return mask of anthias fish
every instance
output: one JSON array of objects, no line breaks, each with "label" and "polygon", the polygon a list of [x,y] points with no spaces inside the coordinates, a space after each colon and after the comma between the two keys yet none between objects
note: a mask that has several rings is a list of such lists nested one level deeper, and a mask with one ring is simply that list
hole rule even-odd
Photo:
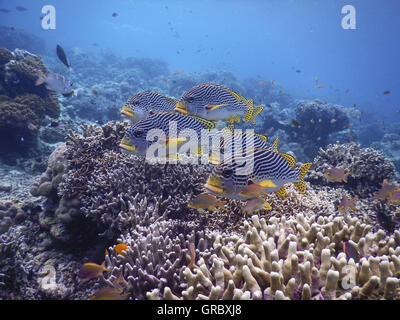
[{"label": "anthias fish", "polygon": [[345,172],[343,169],[335,167],[330,169],[329,169],[324,172],[324,177],[330,182],[343,182],[347,183],[347,176],[350,175],[350,172]]},{"label": "anthias fish", "polygon": [[253,107],[253,100],[248,100],[239,94],[224,86],[212,83],[204,83],[195,86],[184,93],[180,100],[177,104],[175,110],[184,114],[191,114],[210,120],[225,120],[231,123],[241,121],[241,116],[246,123],[250,121],[254,124],[257,115],[263,110],[264,106]]},{"label": "anthias fish", "polygon": [[254,197],[253,195],[249,196],[240,193],[251,183],[266,184],[265,192],[269,193],[274,192],[279,196],[287,195],[284,185],[288,183],[294,183],[300,193],[306,193],[306,185],[304,180],[304,176],[313,163],[308,163],[295,167],[295,158],[288,154],[279,153],[269,149],[253,149],[245,151],[246,155],[242,153],[236,154],[226,159],[214,168],[205,186],[206,191],[219,196],[233,199],[246,200]]},{"label": "anthias fish", "polygon": [[346,195],[344,195],[339,205],[338,206],[338,210],[343,213],[345,213],[350,209],[357,211],[359,210],[355,207],[354,202],[359,199],[356,197],[350,200],[351,199],[348,199]]},{"label": "anthias fish", "polygon": [[102,276],[104,271],[109,271],[105,266],[105,262],[104,262],[100,265],[92,262],[88,262],[84,264],[83,265],[78,273],[78,277],[82,280],[88,280],[96,278],[99,276]]},{"label": "anthias fish", "polygon": [[225,210],[225,207],[222,205],[227,202],[223,201],[219,201],[214,195],[207,193],[201,193],[193,199],[188,203],[188,207],[198,210],[200,212],[204,212],[204,208],[211,211],[215,211],[217,207],[218,207]]},{"label": "anthias fish", "polygon": [[178,101],[174,99],[153,91],[145,91],[136,94],[132,96],[127,100],[125,104],[121,110],[122,117],[129,119],[133,122],[137,122],[137,121],[146,117],[152,112],[173,112],[176,104]]},{"label": "anthias fish", "polygon": [[[200,143],[202,130],[211,130],[216,126],[213,122],[192,116],[186,116],[178,113],[168,112],[163,112],[159,113],[154,113],[130,126],[121,141],[120,146],[124,152],[136,153],[134,154],[145,156],[148,148],[156,142],[161,148],[162,144],[165,147],[167,156],[175,156],[177,151],[190,141],[196,141]],[[155,137],[154,140],[149,141],[147,137],[148,133],[153,129],[156,129],[166,137]],[[176,126],[176,133],[170,132],[170,126]],[[195,154],[201,154],[201,150],[196,150]],[[171,154],[169,151],[172,149]]]},{"label": "anthias fish", "polygon": [[255,198],[248,201],[247,201],[246,205],[242,207],[242,212],[247,214],[251,214],[254,212],[264,209],[264,210],[268,210],[272,209],[272,208],[269,203],[265,200],[261,198]]},{"label": "anthias fish", "polygon": [[38,86],[44,83],[45,83],[47,89],[55,91],[64,95],[70,95],[74,92],[72,88],[73,83],[65,78],[63,75],[58,74],[49,72],[50,73],[44,74],[43,72],[37,71],[37,75],[38,77],[35,83],[36,86]]}]

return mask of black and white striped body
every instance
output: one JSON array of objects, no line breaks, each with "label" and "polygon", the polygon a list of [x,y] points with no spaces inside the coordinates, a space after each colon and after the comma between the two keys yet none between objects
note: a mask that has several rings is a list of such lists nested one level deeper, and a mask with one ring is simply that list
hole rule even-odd
[{"label": "black and white striped body", "polygon": [[[277,187],[268,187],[264,190],[269,193],[279,190],[285,184],[299,181],[300,173],[297,167],[295,170],[281,154],[270,149],[248,149],[227,158],[213,169],[209,181],[217,181],[216,186],[222,189],[224,192],[217,195],[233,199],[245,200],[253,198],[239,195],[240,191],[249,184],[269,180],[274,183]],[[215,193],[211,190],[207,190],[211,193]]]},{"label": "black and white striped body", "polygon": [[[133,147],[135,154],[145,155],[149,147],[157,141],[157,143],[166,143],[166,139],[169,140],[186,137],[187,141],[179,144],[179,148],[189,141],[194,142],[200,141],[202,130],[209,130],[214,128],[214,123],[206,120],[195,117],[182,115],[182,114],[170,112],[162,112],[160,113],[154,113],[143,119],[131,125],[126,132],[124,137],[122,140],[123,144]],[[153,134],[153,138],[149,137]]]},{"label": "black and white striped body", "polygon": [[131,112],[133,112],[134,116],[127,116],[121,110],[121,114],[132,121],[132,122],[136,122],[146,117],[151,113],[158,112],[173,112],[176,104],[177,100],[174,99],[153,91],[145,91],[136,94],[130,97],[125,104],[124,108],[129,108]]},{"label": "black and white striped body", "polygon": [[[181,99],[181,103],[183,103],[189,113],[209,120],[226,120],[232,117],[245,117],[248,112],[249,108],[247,100],[238,94],[223,86],[218,84],[208,83],[203,83],[195,86],[184,93]],[[251,111],[246,120],[246,122],[249,121],[251,115]],[[222,105],[214,109],[212,109],[212,106],[217,106]]]}]

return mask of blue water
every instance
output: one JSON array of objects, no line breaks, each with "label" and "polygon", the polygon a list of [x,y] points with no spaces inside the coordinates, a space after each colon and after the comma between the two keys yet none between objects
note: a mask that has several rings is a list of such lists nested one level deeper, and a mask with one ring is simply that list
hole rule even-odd
[{"label": "blue water", "polygon": [[[168,1],[164,0],[138,1],[119,0],[111,1],[54,0],[14,1],[0,0],[0,8],[10,9],[10,13],[0,13],[1,24],[25,29],[45,39],[48,47],[53,49],[57,42],[65,47],[74,46],[86,52],[94,52],[110,47],[117,55],[159,58],[168,62],[171,71],[178,70],[184,73],[200,73],[212,70],[229,70],[242,80],[250,77],[265,81],[275,80],[288,93],[299,98],[316,98],[348,106],[355,104],[362,110],[375,114],[376,120],[399,121],[400,115],[396,112],[400,107],[400,71],[398,34],[400,30],[400,2],[396,0],[333,0],[329,1],[313,0],[242,0]],[[52,4],[56,9],[56,30],[42,30],[40,21],[42,5]],[[356,30],[344,30],[340,24],[344,16],[341,12],[342,7],[349,4],[356,8]],[[19,12],[14,9],[16,5],[25,6],[27,11]],[[315,88],[316,76],[323,87]],[[117,17],[111,17],[114,12],[118,13]],[[392,93],[383,95],[388,89]]]}]

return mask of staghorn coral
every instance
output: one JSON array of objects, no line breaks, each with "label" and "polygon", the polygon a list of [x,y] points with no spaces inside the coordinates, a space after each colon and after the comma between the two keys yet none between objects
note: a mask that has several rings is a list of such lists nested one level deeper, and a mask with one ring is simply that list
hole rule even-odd
[{"label": "staghorn coral", "polygon": [[325,185],[330,183],[322,176],[326,170],[333,167],[338,167],[352,173],[348,177],[348,182],[339,184],[360,196],[365,197],[370,196],[372,192],[378,190],[381,186],[383,179],[391,180],[395,178],[395,168],[391,161],[384,157],[382,153],[371,148],[361,148],[359,144],[337,144],[327,146],[326,149],[320,149],[318,155],[315,159],[312,167],[307,176],[307,180],[314,184]]},{"label": "staghorn coral", "polygon": [[186,289],[184,282],[183,271],[190,263],[191,259],[189,248],[191,242],[196,248],[196,255],[209,248],[215,239],[216,233],[209,231],[200,231],[199,226],[191,222],[188,223],[176,220],[162,220],[145,227],[141,226],[131,230],[127,235],[121,235],[119,241],[128,245],[128,249],[118,255],[112,247],[109,248],[109,255],[106,256],[106,266],[111,270],[109,275],[105,280],[106,284],[119,288],[123,288],[124,292],[129,294],[132,299],[145,299],[148,291],[155,290],[163,292],[166,285],[175,294],[181,294],[182,290]]},{"label": "staghorn coral", "polygon": [[[174,299],[344,299],[397,299],[396,290],[399,286],[400,258],[400,232],[396,231],[393,236],[386,236],[383,231],[371,232],[371,226],[359,222],[356,218],[331,215],[317,218],[314,214],[308,215],[299,214],[295,217],[283,218],[272,217],[265,219],[253,214],[250,221],[245,221],[241,235],[218,236],[213,245],[213,252],[207,250],[200,254],[193,270],[186,268],[183,272],[188,287],[181,295],[171,294],[168,287],[164,288],[163,297]],[[357,264],[352,257],[348,257],[343,251],[343,245],[347,241],[356,247],[361,257]],[[159,298],[159,291],[153,290],[147,297],[154,299]]]}]

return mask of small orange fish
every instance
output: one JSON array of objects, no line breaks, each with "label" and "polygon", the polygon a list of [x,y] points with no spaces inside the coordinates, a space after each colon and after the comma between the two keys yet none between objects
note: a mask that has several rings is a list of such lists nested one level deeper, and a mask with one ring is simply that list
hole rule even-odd
[{"label": "small orange fish", "polygon": [[113,287],[105,287],[107,288],[102,288],[96,291],[94,295],[89,299],[92,300],[125,300],[129,294],[128,293],[124,294],[120,294],[122,293],[122,289],[117,289]]},{"label": "small orange fish", "polygon": [[96,96],[98,96],[98,93],[95,89],[91,88],[90,87],[90,91]]},{"label": "small orange fish", "polygon": [[78,274],[78,277],[83,280],[88,280],[96,278],[99,276],[103,276],[103,272],[106,271],[110,271],[109,269],[105,268],[105,262],[104,262],[100,265],[90,262],[86,262],[88,263],[83,264]]},{"label": "small orange fish", "polygon": [[319,84],[314,87],[316,88],[322,88],[323,86],[323,84]]},{"label": "small orange fish", "polygon": [[262,194],[266,194],[266,191],[265,191],[267,187],[276,187],[276,185],[270,180],[267,180],[256,183],[251,183],[244,187],[239,193],[239,195],[247,197],[256,197],[261,195]]},{"label": "small orange fish", "polygon": [[182,72],[178,71],[174,71],[173,74],[176,75],[182,75]]},{"label": "small orange fish", "polygon": [[117,253],[118,254],[125,255],[125,252],[124,251],[128,249],[130,246],[127,245],[123,243],[121,243],[117,244],[114,248],[114,249]]},{"label": "small orange fish", "polygon": [[350,200],[348,199],[346,195],[344,195],[342,199],[340,204],[338,205],[338,209],[341,213],[345,213],[346,212],[350,209],[357,211],[359,210],[354,206],[354,201],[358,200],[358,198],[356,197]]},{"label": "small orange fish", "polygon": [[400,186],[394,185],[389,183],[387,179],[384,179],[382,185],[381,189],[379,190],[372,195],[374,195],[373,199],[378,200],[385,200],[389,198],[391,194],[392,193],[400,190]]},{"label": "small orange fish", "polygon": [[266,86],[267,84],[268,83],[264,81],[260,81],[259,84]]},{"label": "small orange fish", "polygon": [[349,172],[346,173],[343,169],[334,167],[335,168],[328,169],[324,174],[325,178],[330,182],[343,182],[347,183],[347,176],[351,173]]},{"label": "small orange fish", "polygon": [[383,94],[386,95],[391,93],[391,91],[387,90],[389,91],[384,91]]},{"label": "small orange fish", "polygon": [[213,195],[206,193],[202,193],[188,203],[188,207],[191,208],[196,209],[200,212],[204,212],[203,208],[212,211],[216,210],[216,206],[224,210],[226,208],[222,205],[227,202],[225,201],[220,201]]},{"label": "small orange fish", "polygon": [[242,212],[245,213],[250,214],[256,211],[264,209],[265,210],[270,210],[271,208],[270,204],[265,200],[261,198],[257,198],[249,200],[248,200],[245,206],[243,207],[242,208]]},{"label": "small orange fish", "polygon": [[389,204],[396,205],[400,204],[400,190],[398,190],[390,193],[388,198],[387,200]]}]

